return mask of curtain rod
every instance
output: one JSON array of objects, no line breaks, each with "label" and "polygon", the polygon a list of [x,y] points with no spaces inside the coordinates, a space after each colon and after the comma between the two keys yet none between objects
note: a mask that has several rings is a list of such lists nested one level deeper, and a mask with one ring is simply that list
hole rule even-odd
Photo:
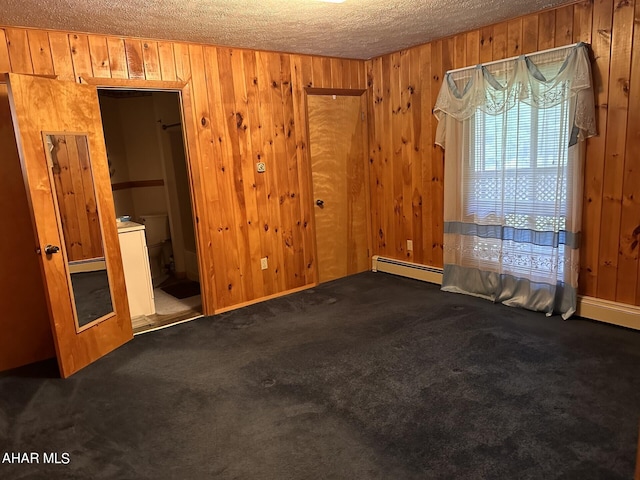
[{"label": "curtain rod", "polygon": [[[456,69],[446,71],[445,73],[449,74],[473,69],[480,65],[484,67],[495,64],[503,62],[508,62],[514,60],[518,58],[523,55],[517,55],[509,58],[498,60]],[[526,55],[535,55],[553,52],[574,47],[585,42],[578,42],[573,44],[544,50],[530,53]]]}]

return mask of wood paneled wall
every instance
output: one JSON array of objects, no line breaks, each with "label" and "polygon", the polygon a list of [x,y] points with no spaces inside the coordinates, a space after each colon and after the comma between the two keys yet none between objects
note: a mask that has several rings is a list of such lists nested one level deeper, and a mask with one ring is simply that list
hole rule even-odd
[{"label": "wood paneled wall", "polygon": [[[67,80],[89,78],[188,81],[190,105],[185,105],[187,137],[191,154],[190,161],[204,290],[207,313],[248,302],[314,283],[317,275],[315,257],[307,142],[305,87],[348,89],[367,88],[363,61],[274,53],[161,41],[14,28],[0,29],[0,71],[54,75]],[[266,173],[256,174],[255,163],[266,162]],[[260,270],[260,257],[268,257],[269,269]]]},{"label": "wood paneled wall", "polygon": [[[185,111],[194,127],[186,131],[191,150],[191,165],[207,305],[219,310],[308,285],[317,279],[307,145],[305,87],[370,89],[369,125],[371,208],[374,254],[442,267],[443,151],[433,145],[436,122],[431,112],[446,70],[582,41],[592,44],[599,136],[588,140],[585,175],[583,235],[580,294],[639,305],[640,190],[640,48],[633,48],[640,33],[636,19],[640,17],[640,0],[592,0],[544,11],[376,58],[367,62],[226,48],[183,43],[13,28],[0,29],[0,71],[57,75],[62,79],[95,78],[188,81],[190,96]],[[254,163],[264,160],[268,172],[257,174]],[[269,257],[269,270],[259,269],[262,256]],[[406,251],[406,240],[413,240],[413,251]]]},{"label": "wood paneled wall", "polygon": [[[576,3],[468,32],[367,61],[366,66],[371,103],[369,138],[370,147],[372,216],[375,254],[442,267],[443,211],[443,151],[432,143],[437,123],[432,111],[444,74],[447,70],[583,41],[591,43],[599,135],[588,140],[584,190],[583,240],[581,254],[580,294],[640,306],[640,282],[638,255],[640,246],[640,0],[594,0]],[[413,240],[413,252],[406,250],[407,239]]]}]

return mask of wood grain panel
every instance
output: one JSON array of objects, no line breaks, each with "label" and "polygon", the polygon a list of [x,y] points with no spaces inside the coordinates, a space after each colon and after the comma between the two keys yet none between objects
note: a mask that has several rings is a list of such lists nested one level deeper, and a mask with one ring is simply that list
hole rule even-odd
[{"label": "wood grain panel", "polygon": [[[477,61],[486,62],[517,54],[518,44],[523,54],[581,41],[592,43],[593,70],[599,136],[587,140],[584,189],[583,238],[581,253],[580,293],[640,305],[640,270],[635,233],[638,226],[638,180],[637,150],[639,95],[631,93],[640,89],[640,74],[637,70],[637,35],[638,1],[593,0],[580,2],[471,31],[409,50],[410,62],[399,67],[411,71],[417,68],[428,69],[430,91],[412,99],[412,107],[419,101],[420,109],[432,123],[429,130],[422,125],[422,133],[430,131],[429,145],[421,148],[421,176],[414,172],[412,165],[416,160],[396,155],[408,131],[415,131],[416,118],[394,114],[397,109],[394,94],[387,86],[391,77],[394,53],[374,59],[368,64],[370,107],[371,174],[370,178],[374,249],[374,253],[400,259],[408,257],[396,247],[409,239],[424,246],[421,260],[415,251],[412,259],[428,265],[441,266],[442,218],[442,151],[432,145],[436,122],[431,113],[446,69],[460,66],[462,57],[469,66]],[[389,195],[399,172],[409,172],[414,197],[422,200],[422,223],[404,224],[405,208],[397,203],[395,194]],[[425,65],[424,55],[412,54],[412,50],[430,48],[429,64]],[[393,159],[394,167],[387,166],[385,160]],[[398,72],[398,78],[403,78],[404,72]],[[389,246],[385,239],[393,239]]]},{"label": "wood grain panel", "polygon": [[161,76],[160,63],[157,42],[145,41],[142,44],[142,49],[144,69],[144,78],[148,80],[160,80]]},{"label": "wood grain panel", "polygon": [[33,67],[33,73],[40,75],[54,75],[54,70],[49,40],[47,32],[35,30],[28,30],[28,35],[30,54]]},{"label": "wood grain panel", "polygon": [[509,57],[517,56],[522,53],[523,33],[523,25],[522,18],[520,18],[515,20],[508,22],[507,29],[507,51],[506,56]]},{"label": "wood grain panel", "polygon": [[[630,83],[628,92],[629,106],[628,112],[623,177],[617,278],[616,301],[631,304],[637,302],[637,294],[640,290],[640,284],[638,280],[640,240],[640,81],[640,48],[634,48],[631,57],[631,72],[629,78]],[[640,29],[637,22],[634,29],[632,45],[640,45]],[[636,0],[634,18],[640,20],[640,2]]]},{"label": "wood grain panel", "polygon": [[574,5],[574,12],[573,41],[575,43],[580,42],[591,43],[592,18],[593,14],[592,10],[593,4],[591,1],[585,1]]},{"label": "wood grain panel", "polygon": [[611,56],[611,39],[613,2],[606,0],[600,0],[595,3],[593,8],[591,49],[594,60],[592,66],[598,136],[587,139],[587,146],[584,176],[583,221],[583,236],[581,248],[581,266],[579,278],[579,290],[586,295],[594,297],[598,295],[597,291],[599,267],[600,241],[600,232],[602,216],[602,201],[607,125],[609,75]]},{"label": "wood grain panel", "polygon": [[555,19],[555,27],[554,46],[561,46],[571,44],[573,41],[574,15],[574,5],[569,5],[557,9]]},{"label": "wood grain panel", "polygon": [[112,78],[118,78],[123,79],[129,77],[127,63],[126,50],[124,40],[120,38],[108,37],[106,39],[108,50],[110,72]]},{"label": "wood grain panel", "polygon": [[367,230],[365,184],[365,133],[361,116],[361,101],[359,97],[309,95],[308,100],[310,155],[312,167],[314,198],[324,201],[324,206],[315,208],[319,278],[321,283],[366,270],[368,266],[367,246],[369,234]]},{"label": "wood grain panel", "polygon": [[634,2],[616,2],[613,14],[613,25],[611,39],[611,60],[608,103],[607,104],[607,125],[602,200],[602,219],[600,228],[598,289],[597,296],[611,301],[616,299],[621,218],[622,196],[624,173],[627,117],[629,104],[630,72],[634,19]]},{"label": "wood grain panel", "polygon": [[0,329],[11,334],[0,335],[0,371],[16,368],[23,365],[53,357],[55,353],[44,289],[36,249],[37,243],[30,219],[30,208],[24,187],[7,94],[7,86],[0,82],[0,175],[0,205],[12,207],[3,209],[6,223],[11,226],[11,235],[0,235],[0,254],[3,266],[0,270],[0,312]]},{"label": "wood grain panel", "polygon": [[111,78],[111,72],[108,46],[107,39],[103,36],[89,35],[88,39],[93,75],[94,77],[103,78]]},{"label": "wood grain panel", "polygon": [[75,78],[72,59],[70,55],[70,48],[69,37],[66,33],[56,32],[49,32],[49,42],[51,50],[55,76],[62,80],[69,80],[73,81]]},{"label": "wood grain panel", "polygon": [[69,34],[69,41],[71,49],[75,78],[86,77],[92,77],[92,63],[89,46],[88,38],[86,35],[74,34]]},{"label": "wood grain panel", "polygon": [[144,61],[141,41],[136,39],[126,39],[124,42],[128,74],[130,79],[145,79]]},{"label": "wood grain panel", "polygon": [[12,73],[22,73],[29,74],[33,73],[33,65],[32,63],[27,31],[23,29],[7,28],[5,31],[7,45]]},{"label": "wood grain panel", "polygon": [[0,72],[6,73],[10,71],[11,67],[8,48],[6,35],[4,30],[0,28]]},{"label": "wood grain panel", "polygon": [[[158,52],[161,78],[172,78],[169,44],[173,49],[176,78],[188,81],[189,103],[183,107],[196,128],[185,131],[190,148],[190,165],[197,225],[203,280],[210,283],[204,294],[212,308],[225,308],[250,300],[257,281],[261,281],[265,294],[285,292],[298,273],[307,285],[314,282],[316,273],[310,171],[305,159],[308,143],[304,87],[354,88],[354,81],[369,89],[369,141],[372,238],[374,253],[393,257],[409,235],[414,243],[413,260],[418,260],[417,243],[422,246],[422,263],[441,266],[442,220],[442,151],[432,145],[436,123],[431,113],[447,64],[485,62],[509,53],[516,43],[518,18],[428,44],[408,50],[407,58],[394,73],[390,54],[365,62],[335,60],[303,55],[288,55],[285,63],[279,54],[242,51],[243,63],[232,62],[231,71],[224,74],[203,62],[199,49],[184,43],[160,42]],[[593,0],[522,17],[522,53],[527,53],[568,42],[563,32],[572,29],[572,41],[592,41],[599,136],[588,140],[585,174],[585,201],[580,292],[597,297],[601,261],[600,232],[604,230],[602,208],[605,167],[611,178],[614,154],[627,151],[632,134],[630,121],[615,121],[609,111],[609,92],[619,87],[609,72],[630,71],[633,44],[628,26],[633,20],[633,8],[612,0]],[[257,216],[261,224],[260,252],[280,268],[261,272],[261,280],[241,269],[237,259],[242,238],[226,232],[237,224],[229,221],[229,212],[236,212],[239,192],[247,190],[245,183],[255,185]],[[141,40],[107,37],[111,75],[115,78],[145,79]],[[5,38],[8,42],[4,61],[13,69],[33,71],[26,29],[5,29]],[[237,95],[238,84],[245,84],[247,106],[243,107],[247,135],[234,137],[224,127],[233,124],[224,116],[220,94],[223,83],[233,85],[234,114],[245,98]],[[48,32],[55,73],[71,77],[71,58],[79,62],[82,55],[58,40],[67,33]],[[625,188],[623,174],[619,174],[618,194],[610,201],[621,206],[610,214],[618,216],[619,230],[627,227],[630,212],[622,219],[624,198],[631,193],[629,182]],[[626,281],[630,273],[620,271],[620,254],[616,245],[613,272],[605,281],[616,286]],[[626,28],[631,47],[611,56],[611,38]],[[292,232],[294,251],[302,241],[303,263],[293,254],[292,263],[284,261],[287,237],[280,232]],[[396,99],[411,100],[410,113],[392,114],[402,104],[392,105],[391,78],[398,80]],[[267,160],[267,173],[258,176],[246,163],[250,154],[253,168],[258,155]],[[277,146],[275,133],[292,120],[291,136]],[[281,72],[285,64],[290,72],[290,98],[283,86]],[[255,235],[250,235],[246,253],[256,255]],[[411,94],[402,91],[399,82],[406,78],[415,91]],[[419,149],[418,156],[409,154],[402,137]],[[422,201],[422,222],[414,221],[415,207]],[[219,186],[231,185],[229,197],[219,195]],[[238,171],[233,159],[234,152],[243,152]],[[400,149],[400,166],[395,165],[395,147]],[[629,91],[633,90],[635,79],[627,73]],[[227,172],[241,172],[241,184]],[[422,90],[413,84],[419,70]],[[610,120],[616,127],[616,135],[608,134]],[[278,199],[288,191],[288,200],[281,206]],[[279,96],[272,92],[274,80],[279,86]],[[615,233],[615,244],[622,242],[620,233]],[[619,147],[621,128],[626,141]],[[250,281],[254,288],[237,287]],[[248,222],[256,213],[246,211]],[[632,111],[633,99],[629,99],[628,114]],[[612,25],[614,6],[616,11],[616,25]],[[4,50],[0,44],[0,66]],[[289,196],[297,191],[296,201]],[[634,303],[640,304],[638,292]]]},{"label": "wood grain panel", "polygon": [[[170,42],[149,42],[138,39],[48,32],[54,70],[69,79],[81,75],[89,84],[108,75],[121,80],[120,89],[132,81],[131,88],[159,88],[158,79],[188,81],[183,90],[184,111],[189,162],[205,307],[209,313],[314,283],[316,279],[315,239],[311,189],[311,174],[307,156],[308,147],[304,88],[315,85],[330,89],[365,88],[366,78],[361,61],[227,49],[228,57],[219,55],[225,49]],[[26,30],[16,29],[13,55],[22,69],[31,61]],[[266,161],[267,173],[258,175],[254,170],[257,160]],[[258,269],[261,257],[268,257],[269,268],[263,271]],[[108,66],[103,64],[103,58],[108,58]]]},{"label": "wood grain panel", "polygon": [[539,19],[538,15],[534,14],[523,17],[522,22],[523,34],[522,49],[522,54],[526,54],[534,52],[538,50],[538,37]]},{"label": "wood grain panel", "polygon": [[507,43],[508,29],[508,23],[503,23],[494,25],[493,30],[493,53],[492,60],[498,60],[506,58],[508,55]]},{"label": "wood grain panel", "polygon": [[[295,151],[298,176],[297,185],[299,196],[298,204],[300,208],[299,227],[302,245],[302,264],[301,279],[305,284],[315,282],[316,276],[314,221],[312,209],[313,198],[312,194],[311,171],[307,156],[308,148],[306,126],[306,108],[304,88],[311,83],[312,73],[312,63],[309,56],[292,56],[291,69],[293,120],[295,128]],[[355,68],[352,63],[352,75]],[[259,206],[265,202],[259,201]]]},{"label": "wood grain panel", "polygon": [[162,80],[169,81],[176,81],[176,69],[175,64],[173,44],[169,42],[158,42],[158,51],[160,66]]},{"label": "wood grain panel", "polygon": [[556,24],[556,10],[548,10],[539,14],[538,31],[538,50],[544,50],[552,48],[555,46]]}]

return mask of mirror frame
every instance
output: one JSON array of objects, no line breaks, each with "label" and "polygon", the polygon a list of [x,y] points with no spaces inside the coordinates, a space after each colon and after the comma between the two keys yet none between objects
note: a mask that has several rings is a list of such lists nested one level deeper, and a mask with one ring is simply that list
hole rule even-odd
[{"label": "mirror frame", "polygon": [[80,327],[76,305],[75,295],[72,284],[65,238],[62,226],[61,216],[59,204],[57,198],[57,192],[55,182],[53,175],[53,161],[48,141],[48,137],[53,136],[80,136],[85,138],[91,172],[92,186],[96,194],[95,177],[93,171],[93,159],[89,143],[89,136],[88,132],[82,132],[66,131],[62,132],[52,131],[42,131],[41,133],[46,159],[51,193],[51,197],[53,202],[56,215],[57,228],[61,242],[60,248],[63,256],[66,276],[67,276],[67,285],[74,317],[74,324],[75,330],[78,334],[103,322],[117,315],[116,307],[113,301],[114,295],[112,283],[109,273],[110,269],[109,260],[106,254],[104,242],[104,234],[102,213],[97,201],[96,207],[106,271],[112,307],[112,311],[87,323]]}]

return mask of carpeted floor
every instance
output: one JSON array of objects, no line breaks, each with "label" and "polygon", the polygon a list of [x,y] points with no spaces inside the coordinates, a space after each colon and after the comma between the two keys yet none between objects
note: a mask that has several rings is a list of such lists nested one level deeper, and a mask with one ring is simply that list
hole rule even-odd
[{"label": "carpeted floor", "polygon": [[383,274],[365,273],[275,300],[141,336],[67,380],[47,378],[32,368],[0,377],[0,456],[7,452],[41,452],[69,453],[69,464],[0,464],[0,478],[137,479],[628,479],[633,476],[640,409],[640,333],[582,320],[566,321],[469,297],[440,292],[436,286]]}]

